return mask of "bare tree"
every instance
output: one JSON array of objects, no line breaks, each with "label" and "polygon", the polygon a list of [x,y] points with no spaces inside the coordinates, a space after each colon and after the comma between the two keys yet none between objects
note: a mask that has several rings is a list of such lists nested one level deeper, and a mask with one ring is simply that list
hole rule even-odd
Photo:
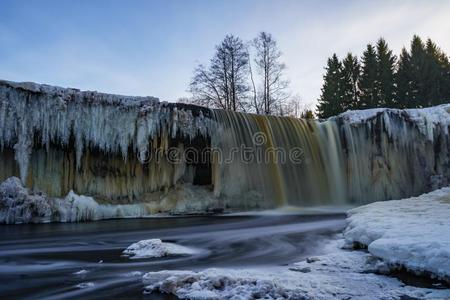
[{"label": "bare tree", "polygon": [[277,43],[270,33],[262,32],[253,41],[256,56],[255,63],[262,80],[259,96],[259,102],[255,109],[256,111],[261,110],[260,113],[267,114],[283,114],[282,110],[283,104],[289,97],[287,90],[289,82],[283,78],[283,73],[286,67],[285,64],[280,62],[281,52],[278,48]]},{"label": "bare tree", "polygon": [[302,101],[301,96],[297,94],[282,102],[278,107],[278,114],[281,116],[288,116],[297,118],[308,119],[314,119],[314,114],[313,110],[314,104],[312,103],[306,103]]},{"label": "bare tree", "polygon": [[245,111],[247,106],[247,93],[249,90],[248,83],[248,53],[241,39],[232,35],[227,35],[221,43],[216,48],[216,52],[208,67],[200,65],[195,69],[193,77],[190,84],[190,91],[193,95],[194,103],[209,107],[226,109],[236,111]]}]

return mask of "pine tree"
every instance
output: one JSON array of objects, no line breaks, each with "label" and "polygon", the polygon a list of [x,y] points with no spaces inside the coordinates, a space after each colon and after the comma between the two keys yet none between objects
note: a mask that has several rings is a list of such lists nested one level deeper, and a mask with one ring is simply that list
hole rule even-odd
[{"label": "pine tree", "polygon": [[359,83],[360,92],[361,94],[359,103],[358,108],[363,109],[376,107],[377,105],[378,94],[377,89],[377,57],[376,52],[374,48],[371,44],[368,44],[366,50],[363,54],[362,61],[362,70]]},{"label": "pine tree", "polygon": [[350,53],[349,52],[342,62],[342,72],[340,85],[342,98],[340,102],[342,112],[350,109],[354,109],[358,107],[359,95],[358,82],[360,74],[360,66],[358,60],[358,58]]},{"label": "pine tree", "polygon": [[376,91],[377,92],[376,105],[378,107],[395,107],[395,94],[394,77],[394,73],[396,58],[392,53],[384,39],[380,38],[377,43],[376,48],[377,68]]},{"label": "pine tree", "polygon": [[412,84],[411,69],[411,59],[410,55],[407,50],[403,48],[399,57],[397,67],[397,71],[395,75],[396,95],[396,108],[409,108],[414,106],[410,101],[410,98],[412,93],[411,82]]},{"label": "pine tree", "polygon": [[331,58],[329,58],[327,62],[326,73],[324,76],[324,81],[322,89],[322,93],[318,101],[319,103],[317,107],[318,113],[318,118],[327,118],[338,114],[342,112],[341,105],[340,106],[341,94],[340,83],[341,79],[342,65],[335,53]]},{"label": "pine tree", "polygon": [[424,78],[424,106],[430,106],[440,104],[440,101],[442,101],[444,84],[443,79],[441,72],[441,64],[439,60],[440,50],[434,42],[429,39],[426,42],[425,50],[426,54],[424,75],[426,75]]},{"label": "pine tree", "polygon": [[415,35],[411,43],[411,58],[410,60],[411,64],[410,99],[411,107],[422,107],[426,106],[425,83],[425,79],[426,75],[423,73],[425,72],[426,58],[427,55],[425,51],[425,47],[420,37]]},{"label": "pine tree", "polygon": [[441,63],[441,72],[443,80],[443,94],[442,103],[449,103],[450,101],[450,64],[449,57],[443,52],[440,53],[440,57],[439,59]]}]

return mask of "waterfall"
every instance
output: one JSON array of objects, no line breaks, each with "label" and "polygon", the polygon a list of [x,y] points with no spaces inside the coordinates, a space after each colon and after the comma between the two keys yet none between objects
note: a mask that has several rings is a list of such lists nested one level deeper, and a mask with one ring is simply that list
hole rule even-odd
[{"label": "waterfall", "polygon": [[298,205],[341,204],[345,202],[346,196],[344,180],[345,174],[344,161],[338,128],[336,122],[332,121],[322,123],[288,117],[277,117],[238,113],[221,110],[214,110],[214,117],[221,128],[212,135],[212,143],[213,149],[219,149],[221,164],[213,161],[214,175],[213,185],[216,195],[231,196],[236,196],[248,193],[258,193],[262,200],[277,205]]},{"label": "waterfall", "polygon": [[450,125],[450,104],[431,108],[403,110],[395,109],[376,109],[348,112],[326,120],[306,120],[287,117],[266,116],[203,108],[197,106],[162,102],[155,98],[122,96],[35,84],[0,81],[0,182],[12,176],[20,177],[23,184],[32,191],[43,191],[50,197],[64,198],[70,191],[91,197],[104,204],[144,204],[149,213],[160,212],[188,213],[192,212],[270,208],[287,205],[302,206],[356,204],[418,195],[448,183],[450,178],[450,143],[448,134]]}]

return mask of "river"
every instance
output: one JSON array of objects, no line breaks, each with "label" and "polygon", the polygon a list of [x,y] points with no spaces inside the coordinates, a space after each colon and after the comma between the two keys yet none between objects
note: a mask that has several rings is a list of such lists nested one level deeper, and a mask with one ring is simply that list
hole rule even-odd
[{"label": "river", "polygon": [[[289,215],[230,216],[202,216],[109,220],[86,223],[68,223],[13,225],[0,225],[0,299],[73,299],[77,298],[94,299],[113,297],[117,299],[131,298],[138,299],[176,299],[171,296],[159,294],[143,295],[142,274],[151,271],[181,269],[179,270],[199,270],[212,267],[241,268],[266,268],[285,265],[301,260],[310,255],[320,255],[325,251],[322,246],[345,227],[344,214],[304,215]],[[140,240],[156,238],[190,247],[201,249],[198,255],[189,256],[146,259],[131,259],[121,255],[123,250],[131,244]]]}]

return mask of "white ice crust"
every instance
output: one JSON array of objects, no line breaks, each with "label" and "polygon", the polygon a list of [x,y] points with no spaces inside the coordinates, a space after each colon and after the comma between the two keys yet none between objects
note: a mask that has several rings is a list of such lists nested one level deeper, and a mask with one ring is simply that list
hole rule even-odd
[{"label": "white ice crust", "polygon": [[[450,186],[418,197],[374,203],[348,211],[348,225],[341,240],[332,241],[325,249],[325,255],[310,258],[290,266],[259,269],[208,269],[201,271],[168,270],[148,273],[143,276],[147,294],[156,291],[173,294],[182,299],[251,299],[265,297],[264,299],[411,299],[450,299],[450,289],[430,289],[409,286],[392,277],[382,275],[401,267],[420,274],[438,278],[448,281],[450,276]],[[356,243],[368,245],[368,252],[353,250],[347,250]]]},{"label": "white ice crust", "polygon": [[148,216],[149,213],[144,204],[104,205],[97,203],[92,197],[82,196],[78,195],[72,191],[64,198],[51,198],[42,193],[35,193],[23,187],[19,178],[15,177],[11,177],[0,184],[0,223],[12,224],[29,223],[68,222],[90,221],[97,220],[115,218],[138,217]]},{"label": "white ice crust", "polygon": [[168,256],[189,255],[196,254],[198,251],[195,249],[172,243],[168,242],[163,242],[159,239],[149,239],[147,240],[142,240],[131,245],[124,250],[123,254],[133,259],[150,258],[156,258]]},{"label": "white ice crust", "polygon": [[450,278],[450,187],[448,187],[412,198],[374,203],[351,210],[348,214],[348,226],[344,233],[347,243],[358,243],[368,246],[368,251],[374,256],[382,259],[393,266],[402,266],[416,272],[428,272],[439,277]]},{"label": "white ice crust", "polygon": [[360,251],[349,251],[340,249],[334,241],[329,245],[329,249],[332,253],[316,257],[312,257],[288,267],[279,267],[259,269],[234,269],[216,268],[199,271],[168,270],[148,273],[143,276],[143,281],[146,285],[145,293],[150,293],[156,291],[173,294],[182,299],[326,299],[399,299],[403,296],[407,296],[420,299],[444,299],[450,297],[450,290],[439,290],[418,288],[406,286],[397,279],[372,273],[376,270],[383,267],[383,263],[367,253]]},{"label": "white ice crust", "polygon": [[434,135],[434,131],[438,128],[448,135],[448,128],[450,125],[450,104],[443,104],[441,105],[427,108],[413,109],[400,109],[378,108],[362,110],[349,110],[331,119],[340,118],[350,125],[355,125],[368,122],[373,119],[382,114],[387,126],[389,123],[389,115],[397,114],[406,116],[411,121],[416,124],[419,129],[429,140],[433,140]]}]

